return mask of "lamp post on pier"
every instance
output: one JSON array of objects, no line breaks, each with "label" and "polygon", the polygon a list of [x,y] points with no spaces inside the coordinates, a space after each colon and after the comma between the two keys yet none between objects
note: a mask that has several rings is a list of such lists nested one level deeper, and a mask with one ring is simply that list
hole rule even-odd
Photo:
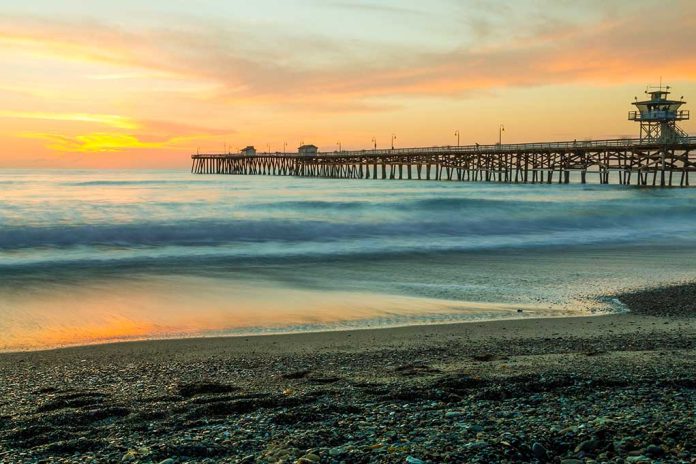
[{"label": "lamp post on pier", "polygon": [[376,137],[373,137],[371,141],[373,144],[374,149],[376,152],[377,148],[377,144]]},{"label": "lamp post on pier", "polygon": [[337,142],[338,152],[341,152],[342,150],[342,145],[340,141]]},{"label": "lamp post on pier", "polygon": [[394,134],[392,134],[391,139],[391,148],[393,151],[394,147],[394,142],[396,139],[396,135]]},{"label": "lamp post on pier", "polygon": [[457,147],[461,146],[460,145],[460,131],[458,130],[456,130],[454,134],[457,138]]},{"label": "lamp post on pier", "polygon": [[286,140],[283,144],[283,152],[286,153],[287,153],[287,144]]},{"label": "lamp post on pier", "polygon": [[502,134],[505,130],[504,126],[505,125],[501,124],[499,126],[499,140],[498,145],[502,145]]}]

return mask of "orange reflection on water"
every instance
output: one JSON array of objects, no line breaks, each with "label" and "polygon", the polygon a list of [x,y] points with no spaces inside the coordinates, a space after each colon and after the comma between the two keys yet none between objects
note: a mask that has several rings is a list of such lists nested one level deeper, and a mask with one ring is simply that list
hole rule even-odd
[{"label": "orange reflection on water", "polygon": [[250,282],[231,281],[217,278],[183,277],[150,277],[142,280],[85,283],[81,285],[61,285],[28,291],[16,291],[3,295],[0,311],[0,351],[35,349],[137,339],[216,335],[228,333],[262,333],[271,330],[289,331],[340,328],[342,324],[373,320],[373,325],[404,325],[404,317],[440,317],[439,321],[448,322],[447,318],[485,313],[490,317],[509,315],[515,311],[512,306],[483,303],[466,303],[375,294],[300,290]]},{"label": "orange reflection on water", "polygon": [[0,350],[31,349],[89,344],[121,340],[144,338],[154,332],[155,328],[151,323],[124,319],[120,320],[113,319],[110,324],[87,322],[83,325],[69,325],[63,324],[41,328],[34,331],[16,331],[8,337],[3,337],[3,341],[0,345]]}]

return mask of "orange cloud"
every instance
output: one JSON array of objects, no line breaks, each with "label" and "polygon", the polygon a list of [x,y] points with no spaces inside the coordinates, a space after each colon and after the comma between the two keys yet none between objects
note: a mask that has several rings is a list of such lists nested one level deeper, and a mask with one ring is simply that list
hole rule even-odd
[{"label": "orange cloud", "polygon": [[77,123],[76,130],[79,131],[86,123],[100,125],[114,129],[130,131],[137,130],[139,133],[106,131],[75,135],[68,135],[52,132],[25,131],[18,134],[21,138],[45,141],[48,149],[59,152],[88,153],[121,152],[136,149],[163,149],[178,146],[194,140],[214,138],[232,134],[233,130],[216,130],[193,125],[167,121],[149,120],[137,121],[131,118],[117,115],[84,113],[63,113],[8,111],[0,111],[0,118],[69,122]]},{"label": "orange cloud", "polygon": [[20,135],[26,138],[38,139],[47,141],[47,148],[57,151],[64,152],[96,153],[103,152],[116,152],[129,149],[144,148],[160,148],[165,144],[161,143],[145,142],[140,140],[135,136],[123,134],[105,133],[95,133],[71,137],[53,134],[27,132]]},{"label": "orange cloud", "polygon": [[55,134],[26,132],[19,135],[25,138],[43,140],[47,142],[46,147],[54,151],[74,153],[92,153],[121,152],[136,149],[163,149],[182,144],[182,143],[200,138],[206,139],[209,135],[178,136],[158,141],[147,141],[135,135],[116,133],[109,133],[101,132],[75,136],[66,136]]},{"label": "orange cloud", "polygon": [[[133,33],[103,24],[83,23],[79,25],[34,19],[19,21],[0,35],[0,41],[70,59],[103,62],[122,67],[142,69],[165,76],[176,76],[216,82],[221,90],[210,99],[222,97],[228,102],[270,104],[295,108],[301,102],[313,101],[320,112],[325,105],[330,112],[332,99],[360,111],[369,106],[368,99],[399,96],[466,96],[473,91],[504,87],[530,86],[572,82],[645,80],[645,69],[657,69],[675,79],[696,79],[696,59],[692,45],[696,40],[696,5],[682,2],[680,8],[666,9],[659,7],[630,10],[625,17],[592,23],[559,27],[555,18],[536,24],[533,31],[512,41],[494,42],[482,47],[460,47],[449,51],[427,52],[385,44],[360,44],[386,59],[366,61],[337,39],[297,35],[284,30],[274,34],[287,34],[285,50],[298,49],[286,56],[275,52],[244,49],[259,34],[258,30],[219,28],[209,24],[197,28],[195,23],[183,30],[153,29]],[[109,78],[138,75],[131,70],[104,74]],[[318,58],[323,54],[338,57],[330,62]],[[264,31],[264,37],[275,32]]]},{"label": "orange cloud", "polygon": [[0,118],[32,119],[41,120],[94,123],[120,129],[136,129],[140,126],[131,118],[115,115],[80,113],[60,113],[38,112],[12,111],[0,111]]}]

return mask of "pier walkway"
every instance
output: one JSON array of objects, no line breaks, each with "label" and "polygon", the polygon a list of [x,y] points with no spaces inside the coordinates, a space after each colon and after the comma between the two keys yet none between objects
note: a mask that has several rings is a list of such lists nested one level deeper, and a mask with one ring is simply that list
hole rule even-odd
[{"label": "pier walkway", "polygon": [[660,143],[638,139],[621,139],[540,143],[451,146],[326,152],[320,152],[311,155],[294,153],[218,154],[192,154],[192,172],[198,174],[266,175],[356,179],[404,179],[522,183],[550,183],[591,182],[649,186],[690,186],[690,173],[696,172],[696,137],[681,137],[670,143]]}]

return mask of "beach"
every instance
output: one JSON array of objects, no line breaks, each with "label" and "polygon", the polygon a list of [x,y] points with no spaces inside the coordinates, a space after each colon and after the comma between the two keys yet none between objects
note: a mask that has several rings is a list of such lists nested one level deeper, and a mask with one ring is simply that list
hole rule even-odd
[{"label": "beach", "polygon": [[685,285],[620,296],[621,301],[632,301],[637,312],[579,317],[512,320],[299,334],[132,342],[0,355],[0,462],[319,462],[335,463],[388,462],[398,463],[441,462],[694,462],[696,433],[694,426],[696,322],[693,307],[694,284]]}]

